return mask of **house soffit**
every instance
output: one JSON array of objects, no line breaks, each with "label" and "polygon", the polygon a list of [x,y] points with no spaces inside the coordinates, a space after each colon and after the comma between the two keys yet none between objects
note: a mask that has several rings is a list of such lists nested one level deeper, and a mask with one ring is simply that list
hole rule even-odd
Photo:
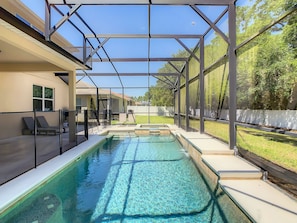
[{"label": "house soffit", "polygon": [[53,71],[72,71],[78,69],[86,68],[78,64],[67,58],[62,54],[49,46],[51,44],[46,41],[42,42],[42,36],[37,32],[21,22],[3,8],[0,8],[1,12],[0,21],[0,62],[1,66],[0,71]]}]

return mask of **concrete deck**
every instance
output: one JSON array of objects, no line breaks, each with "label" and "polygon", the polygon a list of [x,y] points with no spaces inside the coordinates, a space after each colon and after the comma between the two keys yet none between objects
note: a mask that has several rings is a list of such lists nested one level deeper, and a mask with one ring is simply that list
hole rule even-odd
[{"label": "concrete deck", "polygon": [[202,159],[210,169],[211,169],[218,175],[220,179],[259,179],[262,177],[262,173],[260,169],[250,164],[246,161],[242,159],[239,157],[231,155],[202,155]]},{"label": "concrete deck", "polygon": [[[218,176],[220,186],[240,208],[246,212],[255,222],[263,223],[270,222],[276,222],[297,223],[297,200],[293,198],[277,187],[268,182],[261,179],[262,174],[260,169],[239,157],[234,155],[234,152],[227,145],[216,139],[207,135],[196,132],[187,132],[172,125],[170,128],[174,134],[177,134],[185,138],[190,144],[194,146],[201,155],[202,161]],[[99,128],[92,130],[89,140],[81,144],[75,148],[49,161],[11,181],[1,186],[0,187],[0,213],[9,205],[13,203],[18,197],[29,192],[58,171],[66,164],[77,158],[81,154],[104,138],[104,136],[98,136],[97,134],[105,134],[109,131],[133,131],[133,128],[138,128],[139,126],[129,127],[127,128],[123,126],[119,127],[115,127]]]},{"label": "concrete deck", "polygon": [[292,198],[286,195],[276,187],[272,185],[268,182],[261,180],[221,180],[220,184],[225,191],[230,195],[235,202],[239,205],[254,219],[258,222],[264,223],[281,222],[289,223],[290,222],[297,222],[297,202]]}]

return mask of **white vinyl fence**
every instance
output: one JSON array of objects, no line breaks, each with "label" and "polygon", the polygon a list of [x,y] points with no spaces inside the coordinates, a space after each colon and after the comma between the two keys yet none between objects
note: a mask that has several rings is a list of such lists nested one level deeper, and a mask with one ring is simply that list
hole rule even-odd
[{"label": "white vinyl fence", "polygon": [[150,114],[150,116],[172,116],[174,115],[174,111],[173,107],[159,106],[127,106],[127,111],[132,110],[135,115],[146,115]]},{"label": "white vinyl fence", "polygon": [[[243,123],[261,125],[266,126],[283,128],[292,129],[297,129],[297,111],[295,110],[242,110],[238,109],[237,112],[237,121]],[[220,115],[220,119],[229,120],[229,115],[228,110],[222,110]],[[215,114],[209,111],[205,111],[205,116],[215,118]],[[195,115],[199,117],[199,109],[196,109]]]}]

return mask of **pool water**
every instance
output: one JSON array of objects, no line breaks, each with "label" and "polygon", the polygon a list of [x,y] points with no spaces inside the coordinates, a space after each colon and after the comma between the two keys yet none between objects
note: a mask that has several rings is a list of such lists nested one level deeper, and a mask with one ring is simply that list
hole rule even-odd
[{"label": "pool water", "polygon": [[233,205],[232,209],[221,204],[220,200],[226,199],[226,195],[217,188],[213,192],[188,155],[174,137],[170,135],[166,136],[123,137],[115,137],[93,150],[28,196],[2,216],[3,222],[52,222],[56,223],[97,222],[229,222],[249,222],[244,214]]}]

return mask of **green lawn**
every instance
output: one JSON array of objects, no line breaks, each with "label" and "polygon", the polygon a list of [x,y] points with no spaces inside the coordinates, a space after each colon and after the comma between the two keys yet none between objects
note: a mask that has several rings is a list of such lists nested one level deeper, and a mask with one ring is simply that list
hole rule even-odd
[{"label": "green lawn", "polygon": [[[245,149],[257,155],[273,162],[277,164],[293,171],[297,172],[297,138],[295,137],[277,133],[263,131],[255,129],[238,126],[237,129],[237,147]],[[206,121],[205,124],[205,131],[210,134],[216,136],[224,141],[228,142],[228,136],[229,132],[228,125],[222,123]]]},{"label": "green lawn", "polygon": [[[174,122],[174,121],[173,117],[155,116],[150,116],[150,124],[173,124]],[[135,117],[136,123],[129,123],[127,122],[123,124],[148,124],[148,116],[142,115],[136,115]],[[112,124],[116,124],[119,122],[115,121],[112,121]]]},{"label": "green lawn", "polygon": [[[154,116],[150,116],[150,124],[173,124],[174,122],[174,121],[173,117]],[[137,124],[147,124],[148,122],[148,116],[144,116],[136,115],[136,120]]]}]

